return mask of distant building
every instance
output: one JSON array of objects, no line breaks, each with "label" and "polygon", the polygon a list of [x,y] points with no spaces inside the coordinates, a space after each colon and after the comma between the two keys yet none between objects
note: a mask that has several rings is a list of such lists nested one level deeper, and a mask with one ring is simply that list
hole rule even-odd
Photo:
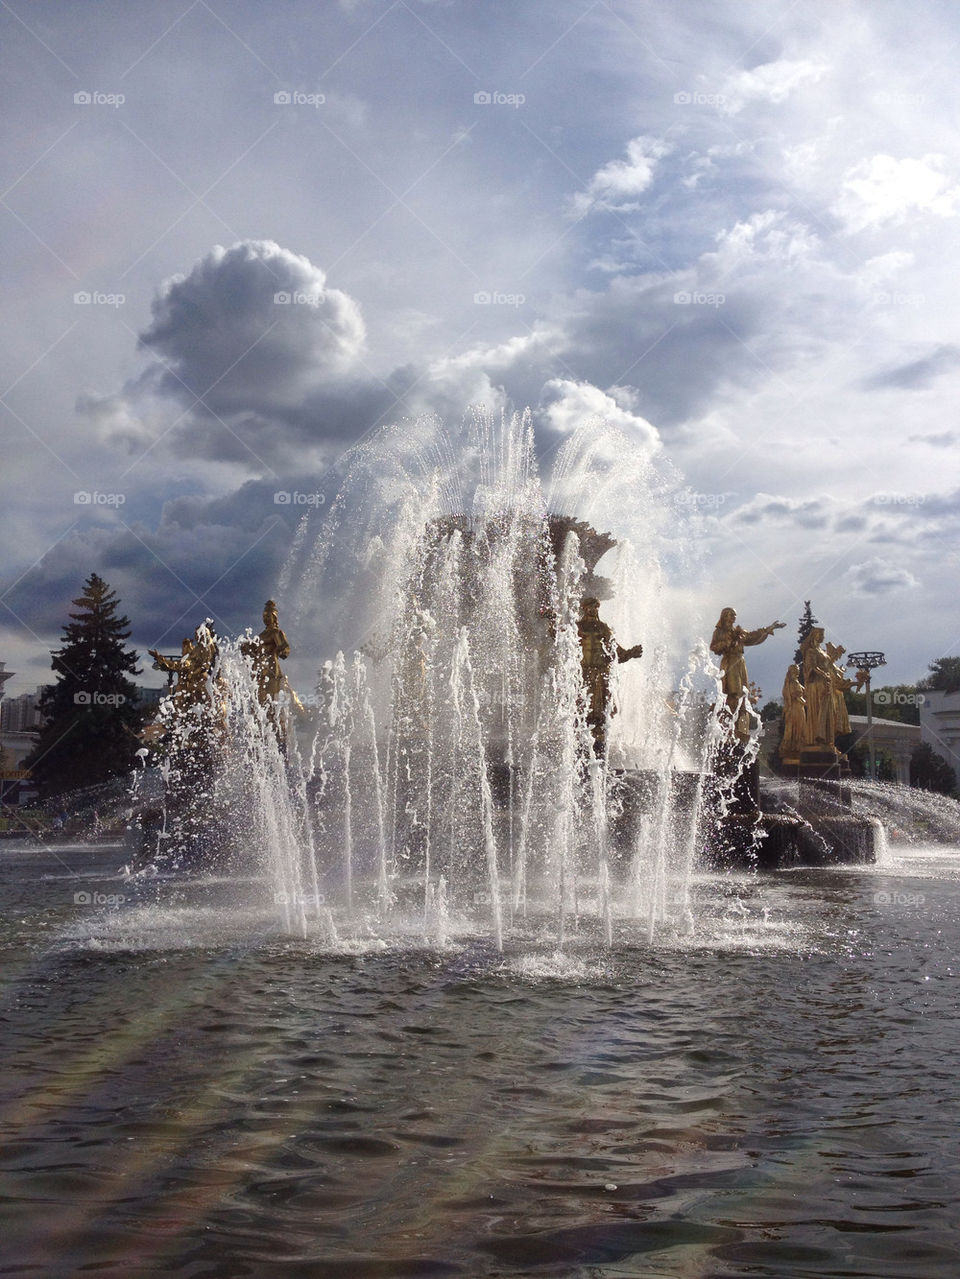
[{"label": "distant building", "polygon": [[[879,757],[881,752],[886,753],[892,760],[895,770],[897,782],[903,785],[910,785],[910,763],[912,755],[921,740],[921,726],[881,718],[873,715],[872,742],[874,750]],[[851,729],[854,735],[854,744],[869,752],[870,740],[867,735],[868,722],[866,716],[850,715]]]},{"label": "distant building", "polygon": [[944,758],[952,769],[960,787],[960,692],[924,691],[924,701],[920,707],[920,723],[921,741],[931,747],[933,751]]},{"label": "distant building", "polygon": [[[910,761],[914,751],[921,740],[921,726],[880,718],[875,715],[873,719],[872,739],[874,749],[878,756],[883,752],[891,758],[895,769],[897,782],[904,785],[910,785]],[[763,726],[759,755],[761,771],[769,772],[769,757],[780,741],[782,720],[778,718],[766,722]],[[860,746],[865,750],[869,749],[867,732],[868,722],[866,716],[849,715],[854,741],[850,744]],[[960,709],[958,709],[958,740],[960,740]]]},{"label": "distant building", "polygon": [[0,703],[0,727],[4,732],[21,733],[39,731],[43,718],[39,705],[44,686],[38,686],[35,693],[25,693],[15,697],[4,697]]}]

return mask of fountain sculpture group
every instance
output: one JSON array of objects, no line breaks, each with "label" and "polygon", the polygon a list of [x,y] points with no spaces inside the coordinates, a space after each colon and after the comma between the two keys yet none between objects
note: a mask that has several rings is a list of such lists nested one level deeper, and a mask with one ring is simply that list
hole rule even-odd
[{"label": "fountain sculpture group", "polygon": [[[812,632],[785,682],[784,769],[795,771],[798,804],[773,814],[761,800],[755,763],[758,741],[743,650],[766,641],[783,623],[745,631],[732,608],[723,609],[709,645],[694,650],[675,694],[663,696],[671,644],[648,583],[656,581],[654,481],[643,457],[630,462],[629,442],[594,428],[561,447],[554,481],[575,479],[573,503],[625,510],[646,483],[650,494],[631,526],[650,538],[648,550],[599,532],[583,519],[550,512],[540,482],[529,415],[498,424],[480,418],[459,454],[441,433],[402,442],[401,465],[371,509],[381,526],[365,530],[361,566],[374,564],[379,578],[348,598],[357,615],[335,614],[368,639],[350,657],[342,651],[321,667],[314,690],[300,701],[283,672],[291,650],[273,601],[266,602],[261,633],[230,642],[202,624],[176,657],[152,656],[178,680],[153,730],[165,799],[145,821],[141,864],[246,866],[265,872],[289,928],[356,926],[378,931],[399,921],[441,938],[452,920],[470,918],[501,943],[505,929],[526,918],[553,918],[559,939],[583,918],[599,920],[609,941],[620,919],[644,920],[647,930],[690,925],[693,868],[780,865],[809,856],[870,856],[862,831],[850,840],[851,814],[833,814],[813,843],[805,794],[844,776],[843,652]],[[326,597],[324,572],[342,587],[344,509],[354,528],[365,508],[352,497],[348,479],[311,540],[303,525],[280,585],[299,611]],[[383,443],[376,440],[359,456],[369,475],[385,474]],[[597,575],[598,562],[612,551],[615,580]]]}]

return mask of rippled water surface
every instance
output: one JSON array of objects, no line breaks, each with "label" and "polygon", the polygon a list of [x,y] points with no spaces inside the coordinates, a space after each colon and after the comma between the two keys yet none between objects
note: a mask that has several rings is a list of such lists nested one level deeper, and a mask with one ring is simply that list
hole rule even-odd
[{"label": "rippled water surface", "polygon": [[611,951],[586,926],[558,952],[548,925],[509,938],[502,956],[485,939],[455,938],[442,950],[362,938],[339,948],[276,937],[266,915],[218,906],[232,885],[185,886],[161,908],[133,900],[97,903],[95,893],[125,895],[111,850],[0,848],[0,925],[3,945],[2,1096],[0,1103],[0,1273],[7,1275],[384,1277],[391,1276],[950,1276],[960,1274],[957,960],[960,852],[914,848],[885,867],[701,883],[697,932],[648,945],[641,930],[622,920]]}]

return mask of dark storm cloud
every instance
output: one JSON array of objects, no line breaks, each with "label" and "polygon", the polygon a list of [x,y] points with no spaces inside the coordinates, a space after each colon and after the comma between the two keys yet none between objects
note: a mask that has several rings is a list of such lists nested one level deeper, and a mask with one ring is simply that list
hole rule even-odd
[{"label": "dark storm cloud", "polygon": [[297,523],[303,513],[326,498],[316,478],[296,474],[278,481],[250,481],[226,498],[180,497],[165,504],[156,530],[131,522],[81,525],[72,536],[58,544],[6,595],[6,602],[17,617],[27,619],[35,633],[52,637],[59,632],[82,582],[94,568],[117,590],[134,630],[131,642],[141,647],[173,646],[209,614],[221,631],[234,633],[259,622],[254,604],[271,596]]}]

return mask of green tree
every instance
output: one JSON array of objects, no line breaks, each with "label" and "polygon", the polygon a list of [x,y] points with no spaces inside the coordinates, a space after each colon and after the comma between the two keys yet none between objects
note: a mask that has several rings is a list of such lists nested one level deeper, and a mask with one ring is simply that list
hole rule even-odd
[{"label": "green tree", "polygon": [[[895,686],[883,686],[872,690],[873,713],[875,717],[903,723],[920,724],[920,696],[916,685],[897,685]],[[849,715],[866,716],[866,693],[848,689],[844,695]]]},{"label": "green tree", "polygon": [[912,754],[910,765],[910,785],[916,788],[948,794],[956,789],[957,781],[953,770],[946,759],[934,751],[928,743],[920,743]]},{"label": "green tree", "polygon": [[131,770],[140,744],[136,734],[142,724],[142,713],[136,706],[136,687],[127,675],[138,674],[135,652],[123,646],[130,634],[128,618],[117,615],[118,600],[114,592],[97,574],[90,574],[81,596],[73,601],[79,611],[68,614],[72,620],[64,626],[61,649],[53,651],[51,664],[58,680],[46,689],[39,703],[45,719],[36,748],[24,764],[31,769],[43,797],[91,785]]},{"label": "green tree", "polygon": [[800,682],[803,683],[803,665],[802,644],[806,637],[813,628],[819,624],[812,612],[811,601],[804,601],[804,610],[799,620],[798,629],[798,642],[793,661],[800,667]]},{"label": "green tree", "polygon": [[922,690],[935,691],[941,691],[949,693],[960,691],[960,657],[945,657],[929,663],[929,674],[919,681],[917,687]]}]

